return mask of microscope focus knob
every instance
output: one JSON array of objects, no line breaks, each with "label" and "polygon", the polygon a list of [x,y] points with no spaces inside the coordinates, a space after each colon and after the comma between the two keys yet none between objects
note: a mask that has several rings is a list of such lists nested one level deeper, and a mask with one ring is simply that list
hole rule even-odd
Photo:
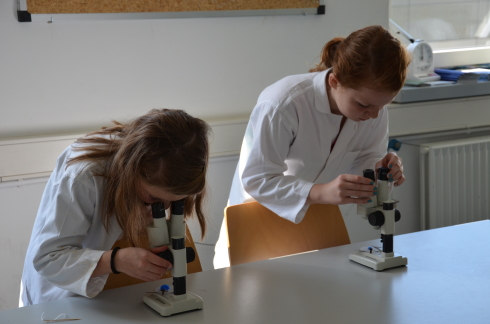
[{"label": "microscope focus knob", "polygon": [[370,214],[369,213],[368,220],[370,224],[370,225],[379,227],[383,225],[385,220],[384,217],[383,213],[381,211],[377,211]]},{"label": "microscope focus knob", "polygon": [[[194,261],[196,257],[196,254],[193,248],[191,247],[186,247],[186,262],[189,263]],[[164,259],[168,261],[172,264],[174,263],[174,258],[172,253],[170,250],[166,250],[163,252],[161,252],[157,254],[159,256]]]},{"label": "microscope focus knob", "polygon": [[395,214],[395,222],[398,222],[401,218],[401,214],[399,210],[397,209],[394,210]]}]

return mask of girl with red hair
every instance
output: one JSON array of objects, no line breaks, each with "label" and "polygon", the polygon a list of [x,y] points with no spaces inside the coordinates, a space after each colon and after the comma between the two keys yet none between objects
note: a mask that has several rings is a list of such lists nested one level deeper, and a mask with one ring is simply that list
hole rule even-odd
[{"label": "girl with red hair", "polygon": [[[363,169],[371,169],[383,166],[390,169],[388,177],[397,186],[405,181],[401,159],[392,153],[387,154],[388,134],[388,113],[386,105],[392,101],[403,85],[409,60],[407,52],[397,39],[381,26],[370,26],[354,32],[345,38],[334,38],[325,45],[321,54],[321,63],[307,74],[288,76],[267,87],[261,94],[251,115],[242,146],[240,158],[229,197],[229,206],[255,200],[282,217],[296,223],[301,222],[310,204],[364,204],[377,191],[370,179],[361,176]],[[226,226],[222,226],[214,262],[216,268],[228,266]]]}]

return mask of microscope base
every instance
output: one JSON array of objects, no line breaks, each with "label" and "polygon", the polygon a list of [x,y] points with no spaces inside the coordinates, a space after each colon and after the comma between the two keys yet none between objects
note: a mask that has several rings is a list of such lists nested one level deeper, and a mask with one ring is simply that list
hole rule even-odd
[{"label": "microscope base", "polygon": [[163,294],[157,293],[153,293],[146,295],[143,299],[146,304],[157,312],[163,316],[168,316],[179,313],[195,310],[202,309],[203,307],[203,301],[201,297],[191,292],[187,292],[185,297],[181,299],[175,299],[174,293],[167,293]]},{"label": "microscope base", "polygon": [[361,251],[356,252],[349,255],[349,259],[356,262],[373,269],[377,271],[382,271],[386,269],[403,266],[407,265],[408,261],[406,257],[402,257],[401,255],[396,255],[396,253],[394,257],[389,257],[383,258],[380,254],[376,253],[372,253]]}]

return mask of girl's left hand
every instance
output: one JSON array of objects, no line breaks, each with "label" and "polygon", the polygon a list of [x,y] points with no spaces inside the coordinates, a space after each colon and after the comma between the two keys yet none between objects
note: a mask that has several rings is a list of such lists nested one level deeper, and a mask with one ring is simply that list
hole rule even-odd
[{"label": "girl's left hand", "polygon": [[384,158],[376,163],[376,171],[380,167],[385,167],[391,169],[388,175],[389,181],[394,181],[394,186],[399,186],[405,182],[405,178],[403,172],[403,168],[402,159],[394,153],[388,153]]}]

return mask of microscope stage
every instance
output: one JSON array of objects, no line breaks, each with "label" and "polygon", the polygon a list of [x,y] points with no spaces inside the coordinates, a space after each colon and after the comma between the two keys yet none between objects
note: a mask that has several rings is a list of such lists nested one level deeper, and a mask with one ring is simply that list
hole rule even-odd
[{"label": "microscope stage", "polygon": [[408,262],[406,257],[402,257],[401,255],[396,255],[396,254],[392,257],[384,257],[378,252],[373,252],[371,253],[367,251],[357,251],[349,255],[349,259],[356,262],[373,269],[377,271],[382,271],[386,269],[403,266],[407,265]]},{"label": "microscope stage", "polygon": [[148,306],[152,308],[162,316],[169,316],[174,314],[196,310],[203,308],[203,301],[201,297],[191,292],[187,292],[185,296],[177,296],[181,298],[175,298],[174,293],[167,293],[163,294],[159,293],[152,293],[145,296],[143,300]]}]

